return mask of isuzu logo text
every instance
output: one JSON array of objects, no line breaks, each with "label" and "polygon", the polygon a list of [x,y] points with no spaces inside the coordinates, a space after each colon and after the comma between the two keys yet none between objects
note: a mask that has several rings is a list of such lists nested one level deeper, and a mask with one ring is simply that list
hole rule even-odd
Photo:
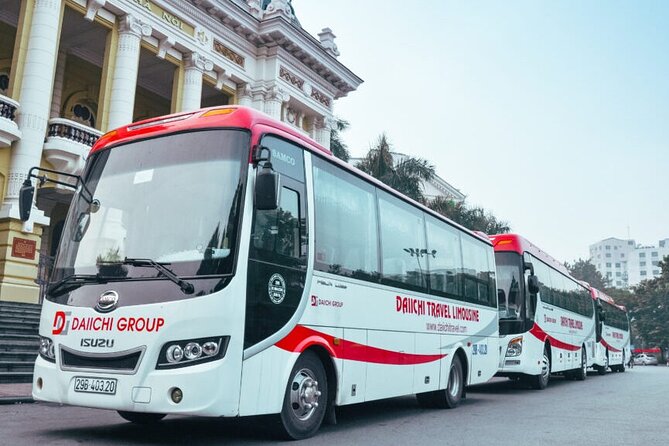
[{"label": "isuzu logo text", "polygon": [[96,338],[83,338],[80,342],[81,347],[85,347],[112,348],[114,345],[114,339]]}]

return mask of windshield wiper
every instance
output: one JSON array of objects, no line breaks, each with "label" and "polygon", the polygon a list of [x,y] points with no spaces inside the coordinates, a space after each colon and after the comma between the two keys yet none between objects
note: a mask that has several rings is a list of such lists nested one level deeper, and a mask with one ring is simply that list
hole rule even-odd
[{"label": "windshield wiper", "polygon": [[92,283],[101,284],[109,282],[109,278],[101,276],[98,274],[72,274],[55,283],[48,288],[47,293],[55,298],[65,292],[71,291],[82,286],[83,285]]},{"label": "windshield wiper", "polygon": [[122,262],[122,264],[130,265],[140,267],[145,266],[154,268],[159,271],[160,274],[177,284],[185,294],[191,294],[194,292],[194,288],[193,284],[180,278],[169,269],[162,264],[151,259],[129,258],[126,257]]}]

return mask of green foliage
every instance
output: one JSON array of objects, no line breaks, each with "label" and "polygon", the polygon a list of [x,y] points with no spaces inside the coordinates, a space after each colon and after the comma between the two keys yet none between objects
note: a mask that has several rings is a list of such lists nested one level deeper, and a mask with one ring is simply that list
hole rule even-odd
[{"label": "green foliage", "polygon": [[669,306],[669,256],[667,256],[659,264],[662,271],[661,277],[643,281],[633,288],[631,292],[622,290],[609,289],[605,292],[611,295],[618,303],[627,307],[632,324],[632,331],[635,347],[640,348],[660,347],[664,352],[669,346]]},{"label": "green foliage", "polygon": [[350,158],[350,154],[348,148],[346,144],[341,137],[341,133],[349,128],[350,124],[349,122],[340,118],[336,118],[336,126],[331,131],[331,135],[330,150],[332,151],[333,155],[342,160],[348,162]]},{"label": "green foliage", "polygon": [[435,176],[435,168],[425,160],[408,156],[396,161],[391,150],[391,146],[385,134],[381,134],[375,147],[371,148],[363,159],[357,163],[356,167],[416,201],[425,201],[421,186],[422,181],[428,181]]},{"label": "green foliage", "polygon": [[457,223],[471,230],[483,232],[490,235],[510,232],[510,227],[508,222],[499,220],[491,213],[480,207],[475,206],[471,207],[464,202],[458,202],[446,197],[438,197],[425,203],[429,208],[443,215]]},{"label": "green foliage", "polygon": [[610,285],[610,280],[602,275],[591,262],[590,260],[585,260],[579,258],[573,264],[565,263],[565,265],[574,278],[587,282],[593,287],[603,291],[607,287]]}]

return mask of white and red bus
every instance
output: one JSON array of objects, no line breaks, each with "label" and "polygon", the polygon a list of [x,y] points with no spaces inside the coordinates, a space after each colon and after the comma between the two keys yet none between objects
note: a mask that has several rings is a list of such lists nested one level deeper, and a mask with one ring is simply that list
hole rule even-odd
[{"label": "white and red bus", "polygon": [[521,236],[512,234],[490,236],[494,246],[497,274],[500,335],[502,350],[498,375],[522,380],[535,389],[544,389],[548,384],[552,373],[562,373],[572,379],[585,380],[587,368],[592,366],[595,341],[595,318],[594,303],[587,288],[571,276],[565,266]]},{"label": "white and red bus", "polygon": [[596,305],[596,343],[593,366],[600,374],[605,374],[609,368],[613,371],[624,372],[626,365],[631,357],[629,321],[625,307],[616,304],[613,298],[593,287],[589,288]]},{"label": "white and red bus", "polygon": [[[116,410],[127,420],[143,423],[160,420],[166,413],[229,417],[275,413],[279,432],[292,439],[313,436],[324,419],[334,420],[334,407],[401,395],[417,394],[421,405],[454,408],[464,395],[466,385],[485,382],[497,372],[499,342],[494,257],[490,241],[449,221],[342,162],[300,132],[249,108],[231,106],[169,116],[132,124],[104,135],[91,150],[67,217],[50,285],[45,295],[40,326],[41,347],[34,374],[33,395],[36,400]],[[28,179],[20,196],[25,219],[35,189]],[[31,176],[47,182],[43,169],[33,169]]]}]

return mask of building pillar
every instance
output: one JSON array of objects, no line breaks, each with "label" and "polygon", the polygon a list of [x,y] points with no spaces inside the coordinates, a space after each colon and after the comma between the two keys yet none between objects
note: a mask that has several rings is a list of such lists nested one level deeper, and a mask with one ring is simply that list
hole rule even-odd
[{"label": "building pillar", "polygon": [[213,62],[208,60],[198,53],[189,53],[184,58],[184,64],[185,62],[183,88],[181,94],[181,111],[190,111],[199,109],[201,105],[203,74],[206,71],[211,71],[213,68]]},{"label": "building pillar", "polygon": [[54,81],[53,92],[50,115],[51,118],[56,118],[61,117],[62,98],[64,83],[66,65],[67,55],[64,51],[59,51],[56,65],[56,69]]},{"label": "building pillar", "polygon": [[333,119],[326,117],[320,117],[315,120],[315,131],[314,138],[319,144],[328,149],[330,148],[331,136],[331,131],[333,127]]},{"label": "building pillar", "polygon": [[238,104],[242,106],[253,107],[253,97],[250,85],[247,83],[239,85],[236,92],[238,100]]},{"label": "building pillar", "polygon": [[[63,0],[35,0],[32,4],[32,11],[25,52],[25,59],[20,71],[21,79],[14,84],[17,88],[15,95],[20,104],[16,120],[23,137],[12,146],[6,195],[0,213],[0,300],[35,302],[39,301],[39,289],[34,281],[37,276],[38,256],[42,226],[48,224],[48,220],[42,212],[33,207],[30,222],[23,224],[19,221],[18,196],[21,185],[27,177],[30,168],[41,164],[42,153],[50,112],[63,7]],[[29,7],[21,10],[30,11]]]},{"label": "building pillar", "polygon": [[274,118],[274,119],[281,120],[282,108],[283,103],[288,101],[289,95],[282,90],[276,87],[272,87],[266,94],[265,97],[264,112]]},{"label": "building pillar", "polygon": [[39,166],[49,117],[61,20],[62,0],[35,0],[34,6],[20,92],[17,98],[20,104],[16,119],[17,124],[22,134],[21,139],[14,144],[10,165],[7,192],[3,206],[3,211],[7,211],[6,206],[16,207],[16,213],[0,212],[0,217],[7,216],[18,218],[17,202],[19,190],[31,167]]},{"label": "building pillar", "polygon": [[111,88],[108,121],[108,128],[112,129],[132,122],[133,117],[141,42],[142,36],[149,36],[152,31],[151,26],[142,22],[133,16],[127,15],[120,19],[118,43]]}]

